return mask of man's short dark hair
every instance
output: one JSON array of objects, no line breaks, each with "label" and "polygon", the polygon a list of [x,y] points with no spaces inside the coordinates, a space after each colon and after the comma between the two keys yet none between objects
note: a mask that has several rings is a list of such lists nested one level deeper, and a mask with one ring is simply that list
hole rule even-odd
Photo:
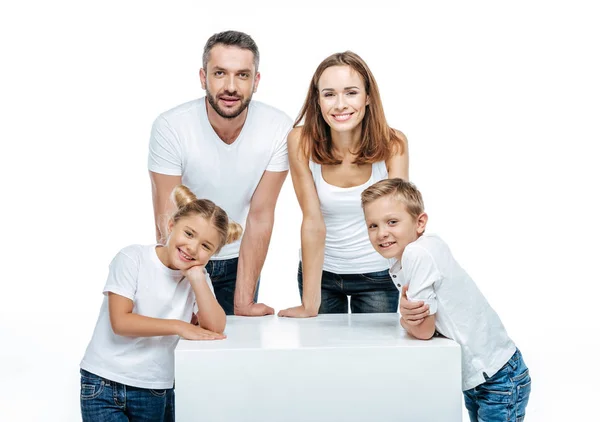
[{"label": "man's short dark hair", "polygon": [[215,45],[221,44],[227,46],[234,46],[242,49],[246,49],[252,52],[254,56],[255,71],[258,72],[259,60],[259,53],[258,48],[255,42],[251,37],[251,36],[245,33],[237,31],[229,30],[212,35],[205,44],[202,61],[203,67],[206,70],[210,52]]}]

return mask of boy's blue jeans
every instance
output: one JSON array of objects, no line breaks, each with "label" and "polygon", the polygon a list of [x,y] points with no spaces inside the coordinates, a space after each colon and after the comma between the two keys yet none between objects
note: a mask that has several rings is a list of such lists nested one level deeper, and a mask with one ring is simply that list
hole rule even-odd
[{"label": "boy's blue jeans", "polygon": [[[321,303],[318,314],[341,313],[348,313],[348,296],[350,296],[350,308],[352,313],[394,313],[398,311],[399,299],[399,291],[395,286],[387,270],[361,274],[339,274],[323,271],[321,283]],[[300,261],[297,278],[300,295],[302,298],[303,286],[302,264]]]},{"label": "boy's blue jeans", "polygon": [[526,407],[528,402],[531,389],[531,380],[528,369],[518,348],[513,356],[508,361],[498,372],[481,384],[472,389],[464,391],[465,404],[468,411],[471,422],[507,422],[520,422],[524,420]]},{"label": "boy's blue jeans", "polygon": [[83,422],[168,422],[173,422],[175,418],[174,388],[157,390],[132,387],[108,380],[81,369],[81,387],[80,398],[82,418]]}]

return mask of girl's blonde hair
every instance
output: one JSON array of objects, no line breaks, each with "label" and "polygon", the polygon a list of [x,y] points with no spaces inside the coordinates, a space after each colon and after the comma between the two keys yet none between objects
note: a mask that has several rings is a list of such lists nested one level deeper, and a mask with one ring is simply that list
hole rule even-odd
[{"label": "girl's blonde hair", "polygon": [[363,191],[361,195],[361,202],[363,208],[370,203],[380,198],[387,196],[391,196],[395,199],[404,204],[409,214],[415,219],[424,212],[424,203],[421,194],[414,184],[399,178],[391,178],[382,180],[372,185]]},{"label": "girl's blonde hair", "polygon": [[207,199],[198,199],[190,189],[183,185],[177,185],[172,192],[171,197],[177,208],[171,218],[176,224],[180,219],[194,214],[198,214],[211,222],[219,234],[220,242],[214,253],[218,253],[221,248],[225,245],[240,239],[242,232],[242,227],[234,221],[230,221],[225,211],[213,202]]}]

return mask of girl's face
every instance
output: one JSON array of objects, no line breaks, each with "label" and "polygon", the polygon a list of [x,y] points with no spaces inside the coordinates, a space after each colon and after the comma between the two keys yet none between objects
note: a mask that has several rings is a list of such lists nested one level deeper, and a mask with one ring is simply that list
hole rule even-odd
[{"label": "girl's face", "polygon": [[324,119],[331,129],[340,132],[350,131],[358,127],[363,120],[369,100],[362,77],[353,69],[349,66],[333,66],[326,69],[322,74],[318,82],[319,105]]},{"label": "girl's face", "polygon": [[218,248],[220,244],[220,237],[218,232],[211,222],[198,214],[192,214],[181,218],[175,223],[171,220],[169,223],[169,236],[165,246],[167,252],[165,265],[171,269],[186,270],[194,266],[205,266]]}]

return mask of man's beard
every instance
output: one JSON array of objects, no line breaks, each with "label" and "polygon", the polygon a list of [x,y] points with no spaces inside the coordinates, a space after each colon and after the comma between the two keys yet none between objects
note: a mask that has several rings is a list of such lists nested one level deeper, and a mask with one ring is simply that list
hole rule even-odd
[{"label": "man's beard", "polygon": [[206,96],[208,100],[209,104],[210,104],[217,114],[226,119],[231,119],[235,118],[241,114],[248,106],[252,97],[252,93],[247,100],[242,101],[237,109],[231,109],[225,110],[220,107],[216,98],[206,89]]}]

